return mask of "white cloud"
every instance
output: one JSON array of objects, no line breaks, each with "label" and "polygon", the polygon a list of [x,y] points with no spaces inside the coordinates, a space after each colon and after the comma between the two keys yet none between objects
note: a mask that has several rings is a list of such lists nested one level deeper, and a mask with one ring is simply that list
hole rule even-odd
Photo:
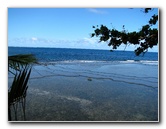
[{"label": "white cloud", "polygon": [[93,13],[100,14],[105,14],[108,13],[99,9],[91,8],[89,8],[88,11]]},{"label": "white cloud", "polygon": [[31,40],[33,41],[37,41],[39,39],[35,37],[32,37]]},{"label": "white cloud", "polygon": [[32,37],[34,38],[21,38],[9,39],[8,41],[8,45],[11,46],[29,47],[48,47],[65,48],[74,48],[91,49],[109,49],[109,48],[106,43],[98,43],[98,40],[94,38],[84,38],[76,40],[71,40],[55,39],[50,39],[38,38]]},{"label": "white cloud", "polygon": [[83,39],[86,43],[87,42],[91,44],[94,44],[98,42],[97,39],[91,38],[85,38]]},{"label": "white cloud", "polygon": [[[81,39],[75,40],[69,40],[57,39],[53,39],[35,38],[21,38],[9,39],[8,41],[8,45],[11,46],[28,47],[46,47],[63,48],[73,48],[90,49],[100,49],[111,50],[112,48],[113,47],[109,47],[107,42],[99,42],[99,39],[97,38],[88,38],[86,37]],[[118,49],[119,50],[133,51],[139,46],[131,45],[130,45],[126,47],[125,45],[121,45]],[[158,51],[158,46],[149,49],[150,52],[154,52]]]}]

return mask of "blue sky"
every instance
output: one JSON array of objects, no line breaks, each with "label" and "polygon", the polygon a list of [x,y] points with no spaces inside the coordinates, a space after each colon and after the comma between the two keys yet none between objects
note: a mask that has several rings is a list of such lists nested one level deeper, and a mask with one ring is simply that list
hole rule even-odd
[{"label": "blue sky", "polygon": [[[45,47],[68,48],[75,48],[98,49],[112,49],[106,45],[108,44],[103,42],[99,44],[97,38],[91,38],[90,35],[93,31],[92,26],[101,25],[101,24],[105,25],[110,28],[114,28],[122,31],[122,26],[125,25],[125,28],[129,31],[139,31],[142,25],[148,24],[149,19],[154,13],[158,13],[158,9],[155,9],[151,12],[147,14],[143,13],[141,8],[136,8],[132,9],[128,8],[8,8],[8,46],[32,47]],[[125,50],[134,50],[136,46],[130,46]],[[158,51],[158,47],[156,47],[149,51]],[[122,46],[118,49],[122,50],[125,48]]]}]

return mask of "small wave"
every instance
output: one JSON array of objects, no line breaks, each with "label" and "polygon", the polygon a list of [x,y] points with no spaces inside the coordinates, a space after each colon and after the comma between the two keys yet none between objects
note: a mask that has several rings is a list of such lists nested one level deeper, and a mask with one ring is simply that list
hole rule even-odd
[{"label": "small wave", "polygon": [[[98,63],[110,62],[108,61],[104,61],[90,60],[66,60],[62,61],[58,61],[46,62],[39,62],[39,64],[44,65],[58,64],[71,64],[74,63],[72,64],[77,63],[93,63],[100,62]],[[112,61],[111,60],[111,62],[112,62]]]},{"label": "small wave", "polygon": [[151,61],[143,60],[139,62],[146,65],[158,65],[158,61]]},{"label": "small wave", "polygon": [[90,63],[99,62],[103,62],[103,61],[89,60],[68,60],[64,61],[58,61],[61,63]]},{"label": "small wave", "polygon": [[92,60],[66,60],[62,61],[58,61],[46,62],[39,62],[39,64],[44,65],[48,66],[46,65],[64,64],[79,64],[90,63],[88,64],[97,63],[101,63],[116,64],[137,64],[152,65],[158,65],[158,61],[141,60],[132,60],[118,61],[106,61]]},{"label": "small wave", "polygon": [[138,63],[139,63],[139,60],[127,60],[123,61],[119,61],[119,63],[126,64],[130,64],[133,63],[131,64]]},{"label": "small wave", "polygon": [[136,63],[140,64],[151,65],[158,65],[158,61],[154,61],[144,60],[128,60],[124,61],[118,61],[121,63],[125,63],[128,64],[128,63],[132,64],[130,63],[135,64],[133,63],[137,64]]},{"label": "small wave", "polygon": [[134,63],[140,61],[138,60],[126,60],[126,62],[130,63]]}]

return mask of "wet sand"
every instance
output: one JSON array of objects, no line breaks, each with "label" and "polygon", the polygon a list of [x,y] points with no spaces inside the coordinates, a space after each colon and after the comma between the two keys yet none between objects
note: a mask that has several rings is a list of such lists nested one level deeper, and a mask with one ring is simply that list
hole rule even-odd
[{"label": "wet sand", "polygon": [[[49,64],[35,65],[32,70],[31,77],[29,81],[29,85],[27,97],[26,108],[26,117],[27,121],[89,121],[131,121],[158,121],[158,66],[140,63],[122,63],[96,62],[85,62],[83,63],[75,63]],[[9,75],[9,85],[12,80]]]}]

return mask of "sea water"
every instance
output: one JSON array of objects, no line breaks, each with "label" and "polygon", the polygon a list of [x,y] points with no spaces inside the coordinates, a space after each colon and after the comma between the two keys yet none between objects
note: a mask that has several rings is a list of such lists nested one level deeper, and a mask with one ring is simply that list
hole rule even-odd
[{"label": "sea water", "polygon": [[[33,54],[37,57],[39,64],[33,67],[29,83],[27,102],[27,120],[32,121],[159,121],[159,116],[158,112],[159,107],[158,98],[158,53],[152,53],[148,52],[140,56],[135,56],[134,52],[124,51],[117,51],[111,52],[107,50],[70,49],[54,48],[29,48],[9,47],[9,55],[24,54]],[[10,74],[9,76],[9,82],[10,80]]]},{"label": "sea water", "polygon": [[85,49],[78,49],[60,48],[33,48],[15,47],[9,47],[8,50],[9,57],[10,55],[23,54],[31,54],[35,55],[39,62],[51,62],[62,61],[66,62],[71,61],[88,61],[86,62],[91,61],[131,61],[129,62],[136,61],[158,61],[158,53],[154,52],[147,52],[146,54],[138,56],[137,57],[133,51],[115,51],[111,52],[108,50],[103,50]]}]

